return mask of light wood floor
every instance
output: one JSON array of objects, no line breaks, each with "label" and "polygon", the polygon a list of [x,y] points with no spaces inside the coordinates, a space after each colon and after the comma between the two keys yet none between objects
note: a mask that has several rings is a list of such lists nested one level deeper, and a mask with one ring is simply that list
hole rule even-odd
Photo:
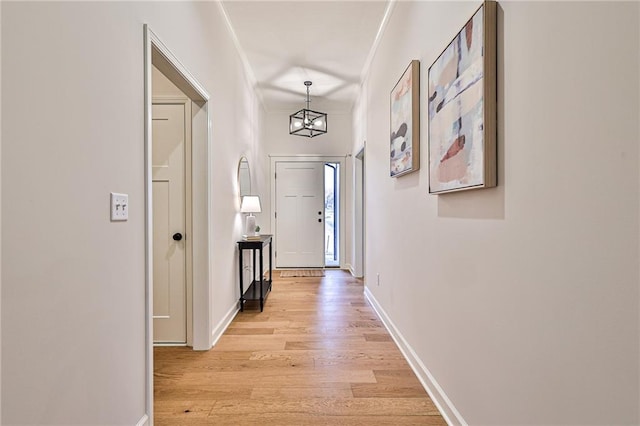
[{"label": "light wood floor", "polygon": [[279,272],[274,272],[273,290],[269,296],[263,314],[250,306],[238,315],[213,349],[206,352],[195,352],[188,348],[155,348],[155,425],[162,425],[378,425],[446,425],[381,322],[364,298],[362,282],[344,271],[327,271],[324,278],[279,278]]}]

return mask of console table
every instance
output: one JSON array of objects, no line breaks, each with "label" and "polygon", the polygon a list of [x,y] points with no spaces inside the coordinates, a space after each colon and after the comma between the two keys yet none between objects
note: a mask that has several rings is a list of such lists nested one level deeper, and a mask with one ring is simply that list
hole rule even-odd
[{"label": "console table", "polygon": [[[262,312],[266,298],[271,289],[272,279],[272,235],[260,235],[258,239],[250,239],[238,241],[239,257],[240,311],[244,311],[244,305],[247,300],[259,300],[260,310]],[[244,267],[243,262],[243,250],[252,250],[253,259],[252,268],[252,281],[248,288],[244,291],[243,272]],[[269,249],[269,278],[266,280],[263,273],[264,268],[263,257],[263,248],[268,245]],[[256,268],[256,250],[259,254],[259,268]],[[259,275],[256,279],[256,271]]]}]

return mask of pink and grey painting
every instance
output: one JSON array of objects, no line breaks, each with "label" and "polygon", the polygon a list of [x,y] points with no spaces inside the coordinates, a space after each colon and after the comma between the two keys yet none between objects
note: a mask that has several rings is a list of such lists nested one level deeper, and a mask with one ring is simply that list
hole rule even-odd
[{"label": "pink and grey painting", "polygon": [[484,7],[481,7],[429,69],[428,106],[429,130],[429,153],[430,193],[436,193],[462,189],[484,185],[484,58],[483,19]]},{"label": "pink and grey painting", "polygon": [[413,140],[420,135],[413,135],[414,128],[413,123],[414,106],[413,105],[413,88],[414,84],[413,67],[413,61],[403,74],[391,93],[391,124],[390,147],[390,176],[395,177],[415,170],[414,147]]}]

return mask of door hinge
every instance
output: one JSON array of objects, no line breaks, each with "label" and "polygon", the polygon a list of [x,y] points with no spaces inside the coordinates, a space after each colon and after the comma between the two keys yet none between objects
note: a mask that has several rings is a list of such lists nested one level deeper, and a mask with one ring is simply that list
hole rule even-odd
[{"label": "door hinge", "polygon": [[277,212],[274,212],[274,216],[277,220]]},{"label": "door hinge", "polygon": [[274,173],[274,179],[277,179],[277,173]]},{"label": "door hinge", "polygon": [[276,249],[274,256],[275,257],[277,257],[277,251]]}]

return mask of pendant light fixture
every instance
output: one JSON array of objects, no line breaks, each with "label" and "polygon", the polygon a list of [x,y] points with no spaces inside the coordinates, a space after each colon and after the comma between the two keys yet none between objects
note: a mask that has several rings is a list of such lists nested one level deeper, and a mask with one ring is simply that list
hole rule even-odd
[{"label": "pendant light fixture", "polygon": [[304,81],[307,93],[306,102],[306,108],[290,115],[290,134],[295,135],[309,137],[311,138],[326,133],[327,131],[327,114],[325,113],[314,111],[309,109],[310,104],[309,89],[312,84],[311,81]]}]

